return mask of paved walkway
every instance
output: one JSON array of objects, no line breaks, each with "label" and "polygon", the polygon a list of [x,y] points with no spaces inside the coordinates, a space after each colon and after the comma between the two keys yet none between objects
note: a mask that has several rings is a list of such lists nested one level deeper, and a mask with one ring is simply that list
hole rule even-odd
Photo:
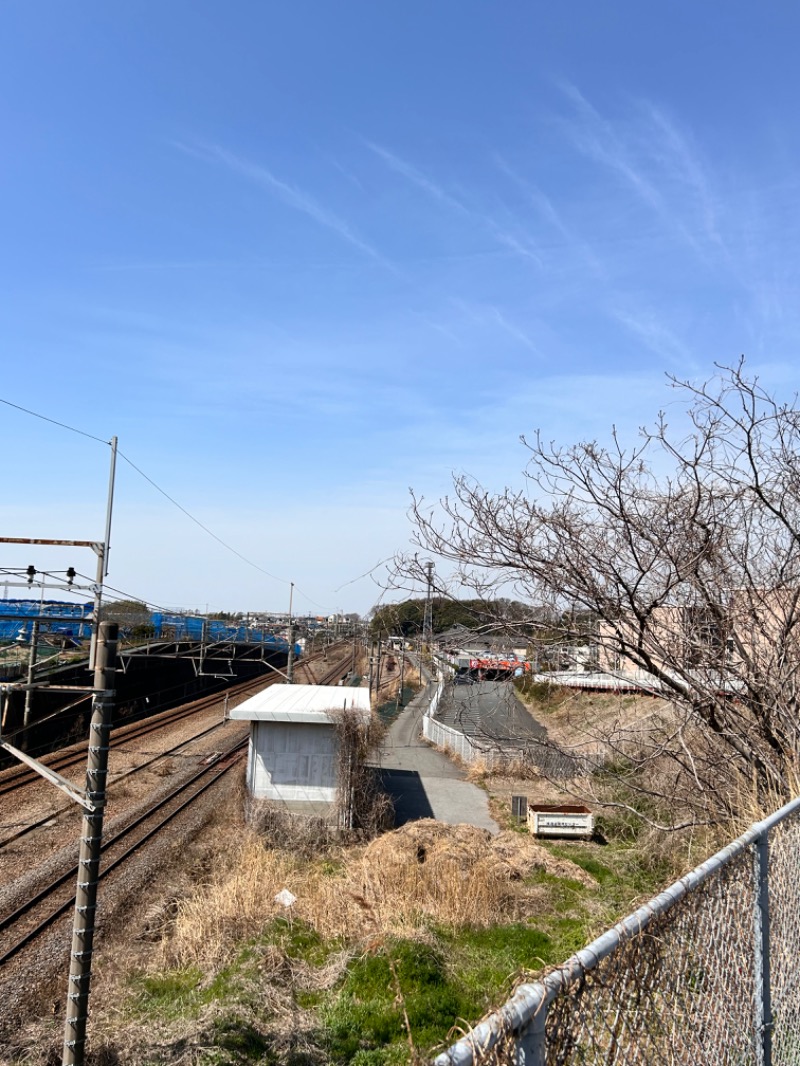
[{"label": "paved walkway", "polygon": [[489,814],[488,797],[484,791],[465,780],[465,774],[450,759],[436,751],[421,738],[423,712],[431,695],[422,690],[391,725],[385,739],[378,764],[384,786],[393,799],[397,825],[427,817],[451,824],[470,824],[498,833],[499,827]]}]

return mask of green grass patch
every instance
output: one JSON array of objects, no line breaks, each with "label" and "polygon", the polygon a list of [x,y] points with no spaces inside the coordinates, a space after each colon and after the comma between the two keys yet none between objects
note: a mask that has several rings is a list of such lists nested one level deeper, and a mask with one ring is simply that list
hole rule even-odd
[{"label": "green grass patch", "polygon": [[320,966],[324,964],[334,947],[333,942],[326,942],[314,929],[303,922],[295,920],[290,922],[282,918],[278,918],[273,922],[263,940],[276,944],[282,949],[289,958],[304,961],[313,966]]},{"label": "green grass patch", "polygon": [[531,924],[518,922],[509,925],[441,933],[450,972],[471,996],[473,1003],[472,1022],[490,1007],[499,1005],[503,997],[510,989],[514,975],[521,970],[536,970],[557,960],[558,948],[549,934]]},{"label": "green grass patch", "polygon": [[135,976],[131,982],[134,995],[133,1008],[135,1013],[142,1015],[155,1015],[166,1020],[171,1020],[195,1013],[208,1000],[201,987],[204,973],[198,968],[192,967],[187,969],[167,971],[156,974]]},{"label": "green grass patch", "polygon": [[542,842],[552,854],[569,860],[593,876],[598,882],[600,891],[594,894],[604,905],[599,920],[607,925],[622,918],[632,909],[634,901],[657,894],[670,879],[670,868],[664,860],[648,854],[643,850],[620,843],[612,843],[600,848],[581,844]]},{"label": "green grass patch", "polygon": [[342,984],[329,998],[323,1009],[324,1039],[332,1060],[338,1063],[358,1063],[362,1066],[387,1066],[407,1060],[410,1051],[403,1013],[405,1007],[415,1045],[423,1052],[443,1040],[457,1019],[475,1017],[477,1005],[474,997],[467,993],[462,982],[449,975],[441,954],[431,946],[414,941],[396,940],[387,943],[380,953],[362,956],[352,964]]}]

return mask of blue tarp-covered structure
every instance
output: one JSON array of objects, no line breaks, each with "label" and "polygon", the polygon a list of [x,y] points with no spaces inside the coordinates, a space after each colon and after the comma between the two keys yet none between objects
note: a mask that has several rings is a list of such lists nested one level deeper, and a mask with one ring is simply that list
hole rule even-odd
[{"label": "blue tarp-covered structure", "polygon": [[[261,628],[231,625],[223,621],[215,620],[206,621],[202,617],[167,614],[160,612],[153,612],[150,617],[155,630],[154,635],[157,639],[192,640],[200,640],[205,636],[206,641],[217,642],[222,641],[262,643],[277,651],[288,651],[288,644],[285,639],[264,632]],[[295,650],[298,654],[301,649],[297,645]],[[205,621],[205,634],[203,627]]]},{"label": "blue tarp-covered structure", "polygon": [[34,620],[40,620],[40,628],[43,633],[56,633],[77,641],[91,638],[91,623],[90,618],[93,607],[92,603],[77,604],[72,602],[29,600],[0,600],[0,642],[19,640],[26,642],[30,637]]}]

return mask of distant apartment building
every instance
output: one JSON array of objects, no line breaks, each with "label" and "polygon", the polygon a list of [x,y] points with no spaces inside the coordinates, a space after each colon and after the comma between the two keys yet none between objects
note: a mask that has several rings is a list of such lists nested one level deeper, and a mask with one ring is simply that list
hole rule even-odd
[{"label": "distant apartment building", "polygon": [[655,671],[713,671],[729,677],[760,671],[800,667],[800,589],[735,589],[720,597],[720,603],[695,605],[691,604],[657,606],[643,616],[623,615],[615,622],[600,622],[596,636],[598,666],[603,671],[628,675],[640,673],[650,664]]}]

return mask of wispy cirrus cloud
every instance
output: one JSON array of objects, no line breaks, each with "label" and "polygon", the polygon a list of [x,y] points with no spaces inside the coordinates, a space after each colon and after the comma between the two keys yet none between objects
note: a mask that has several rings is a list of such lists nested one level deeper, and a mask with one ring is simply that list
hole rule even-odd
[{"label": "wispy cirrus cloud", "polygon": [[578,151],[610,171],[635,192],[639,199],[659,217],[664,224],[702,255],[719,251],[722,245],[716,219],[717,214],[711,179],[689,136],[660,108],[646,101],[637,101],[629,117],[615,120],[604,117],[574,84],[562,81],[557,84],[572,107],[572,116],[560,122],[569,139]]},{"label": "wispy cirrus cloud", "polygon": [[649,348],[671,365],[693,366],[695,362],[695,355],[686,343],[652,311],[639,308],[634,310],[618,308],[612,312],[612,317]]},{"label": "wispy cirrus cloud", "polygon": [[493,304],[481,304],[469,303],[457,297],[451,302],[459,311],[473,322],[483,327],[490,326],[496,326],[517,342],[532,351],[537,352],[537,347],[529,335],[519,326],[510,319],[505,311]]},{"label": "wispy cirrus cloud", "polygon": [[601,115],[572,83],[562,81],[558,85],[572,105],[579,121],[568,121],[565,127],[573,143],[578,150],[613,171],[634,189],[641,199],[651,207],[660,212],[664,210],[663,200],[659,191],[649,178],[636,163],[634,156],[624,138],[615,124]]},{"label": "wispy cirrus cloud", "polygon": [[466,216],[471,216],[472,212],[458,199],[445,191],[441,186],[424,174],[417,168],[391,151],[371,141],[365,141],[367,147],[387,164],[389,168],[402,176],[435,199],[446,205],[455,211]]},{"label": "wispy cirrus cloud", "polygon": [[585,240],[576,236],[563,220],[552,201],[543,191],[521,174],[501,154],[495,153],[493,159],[499,170],[522,190],[539,216],[561,236],[567,246],[571,248],[580,255],[584,263],[588,264],[597,277],[605,274],[604,269],[594,252]]},{"label": "wispy cirrus cloud", "polygon": [[297,187],[276,177],[270,169],[215,144],[190,144],[174,141],[175,146],[183,152],[206,162],[219,164],[269,191],[288,206],[310,218],[322,227],[332,232],[344,241],[371,258],[384,263],[385,259],[369,242],[364,239],[342,218],[322,205],[309,194]]},{"label": "wispy cirrus cloud", "polygon": [[492,319],[508,334],[520,343],[532,351],[537,351],[536,347],[533,341],[523,330],[508,319],[507,316],[498,308],[492,305],[489,309]]},{"label": "wispy cirrus cloud", "polygon": [[425,193],[457,214],[485,228],[499,244],[521,257],[529,260],[541,267],[543,263],[527,233],[520,226],[516,230],[500,223],[490,214],[472,209],[411,163],[382,146],[370,141],[365,141],[368,148],[374,153],[392,170],[403,177]]},{"label": "wispy cirrus cloud", "polygon": [[648,103],[641,105],[653,136],[648,139],[651,151],[658,162],[666,168],[667,173],[672,175],[681,186],[692,194],[709,240],[722,244],[717,222],[718,207],[712,189],[712,182],[688,134],[680,129],[660,108]]}]

